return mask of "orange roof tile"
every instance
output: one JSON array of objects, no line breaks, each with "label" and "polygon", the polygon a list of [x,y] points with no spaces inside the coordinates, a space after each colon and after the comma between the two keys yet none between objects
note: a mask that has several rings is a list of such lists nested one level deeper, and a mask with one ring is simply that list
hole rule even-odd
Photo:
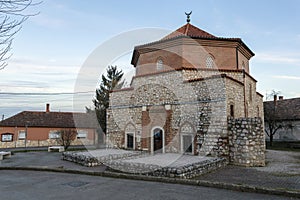
[{"label": "orange roof tile", "polygon": [[168,39],[175,38],[179,36],[199,37],[208,38],[217,38],[217,37],[203,30],[202,30],[195,26],[189,23],[188,23],[183,26],[179,28],[175,31],[163,38],[162,40]]}]

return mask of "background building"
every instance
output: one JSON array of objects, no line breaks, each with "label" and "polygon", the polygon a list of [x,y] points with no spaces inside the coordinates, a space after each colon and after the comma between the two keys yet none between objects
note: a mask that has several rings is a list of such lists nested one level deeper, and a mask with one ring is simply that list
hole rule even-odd
[{"label": "background building", "polygon": [[28,147],[49,146],[54,145],[58,145],[57,140],[60,136],[58,131],[65,130],[74,130],[78,133],[71,145],[93,145],[97,144],[97,120],[94,116],[84,113],[58,112],[50,112],[50,104],[47,104],[45,112],[29,111],[24,111],[17,114],[11,117],[0,122],[0,136],[1,134],[0,148]]},{"label": "background building", "polygon": [[[274,128],[281,126],[276,132],[273,137],[274,141],[282,141],[289,142],[300,141],[300,98],[284,99],[283,100],[283,96],[279,96],[278,100],[276,94],[273,101],[268,101],[264,102],[265,125],[265,129],[269,132],[269,125],[270,121],[274,121]],[[270,139],[266,134],[266,140],[269,141]]]}]

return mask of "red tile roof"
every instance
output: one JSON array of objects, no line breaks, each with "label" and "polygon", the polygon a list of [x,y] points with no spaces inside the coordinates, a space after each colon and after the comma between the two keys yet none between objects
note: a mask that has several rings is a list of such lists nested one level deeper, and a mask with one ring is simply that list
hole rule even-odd
[{"label": "red tile roof", "polygon": [[92,114],[83,113],[61,112],[41,112],[27,111],[23,111],[11,117],[0,122],[0,126],[5,127],[25,127],[26,125],[29,127],[38,127],[59,128],[97,128],[98,122],[96,116]]},{"label": "red tile roof", "polygon": [[211,38],[217,38],[217,37],[205,31],[200,29],[189,23],[187,23],[187,24],[179,28],[175,31],[163,38],[162,40],[168,39],[175,38],[179,36],[185,36],[192,37]]},{"label": "red tile roof", "polygon": [[200,39],[205,40],[212,40],[226,42],[236,42],[240,44],[242,46],[248,51],[251,56],[255,55],[247,45],[243,42],[241,38],[230,38],[218,37],[211,34],[189,23],[188,23],[183,26],[179,28],[175,31],[166,36],[160,40],[141,45],[135,46],[131,62],[135,67],[137,62],[139,51],[139,50],[145,48],[168,41],[177,40],[175,39],[184,38]]}]

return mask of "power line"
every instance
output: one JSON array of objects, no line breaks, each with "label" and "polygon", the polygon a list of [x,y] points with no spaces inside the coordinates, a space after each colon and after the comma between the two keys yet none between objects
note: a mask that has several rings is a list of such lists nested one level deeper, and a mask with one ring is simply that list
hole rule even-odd
[{"label": "power line", "polygon": [[84,92],[65,92],[49,93],[24,93],[8,92],[0,92],[0,95],[8,95],[23,96],[23,95],[26,96],[44,96],[61,95],[67,95],[82,94],[86,94],[93,93],[96,91],[88,91]]}]

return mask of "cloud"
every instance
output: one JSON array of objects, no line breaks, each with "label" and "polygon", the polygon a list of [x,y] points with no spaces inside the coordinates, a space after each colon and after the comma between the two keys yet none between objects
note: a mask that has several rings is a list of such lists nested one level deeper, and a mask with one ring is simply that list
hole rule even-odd
[{"label": "cloud", "polygon": [[295,80],[300,80],[300,76],[294,76],[280,75],[275,75],[271,77],[278,79]]},{"label": "cloud", "polygon": [[16,92],[20,91],[25,92],[69,92],[74,90],[74,85],[80,66],[73,65],[73,66],[61,63],[57,63],[49,61],[41,61],[32,59],[22,58],[15,58],[10,60],[9,65],[5,69],[1,71],[0,76],[0,88],[1,92]]},{"label": "cloud", "polygon": [[256,61],[272,63],[280,63],[291,64],[300,65],[300,55],[298,54],[292,53],[288,54],[281,52],[275,52],[277,53],[271,52],[266,52],[264,53],[257,53],[256,57],[254,58]]},{"label": "cloud", "polygon": [[60,19],[47,16],[48,15],[41,14],[36,16],[32,18],[31,17],[31,21],[40,26],[48,28],[56,28],[54,29],[66,27],[67,24],[65,20]]}]

